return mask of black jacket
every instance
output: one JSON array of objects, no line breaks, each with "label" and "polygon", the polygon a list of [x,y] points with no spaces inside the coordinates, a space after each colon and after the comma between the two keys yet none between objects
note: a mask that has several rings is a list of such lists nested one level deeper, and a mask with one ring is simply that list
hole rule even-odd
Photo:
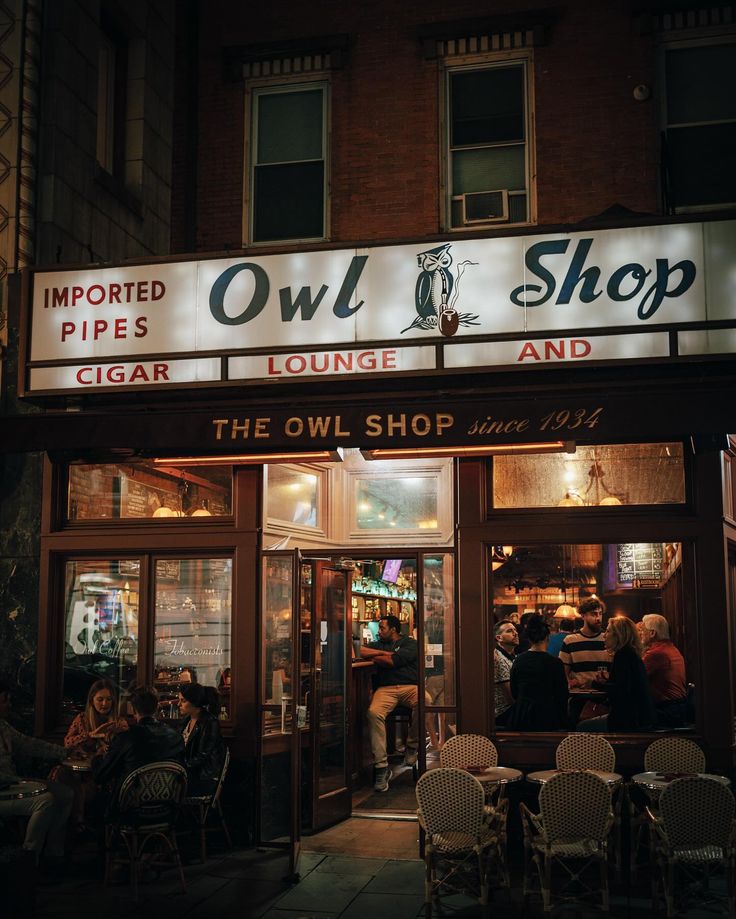
[{"label": "black jacket", "polygon": [[633,648],[627,646],[620,649],[614,655],[608,680],[593,682],[593,687],[605,691],[608,695],[610,709],[608,717],[608,731],[634,732],[651,730],[655,722],[655,712],[645,668],[640,657]]},{"label": "black jacket", "polygon": [[92,762],[92,773],[95,782],[100,785],[111,785],[113,802],[125,778],[136,769],[142,766],[161,761],[174,761],[184,766],[184,744],[181,735],[167,725],[156,720],[152,717],[144,717],[129,729],[114,736],[107,753],[103,756],[95,757]]},{"label": "black jacket", "polygon": [[[225,746],[219,727],[218,721],[210,714],[203,710],[197,720],[185,746],[185,764],[189,778],[188,795],[212,792],[220,774],[224,760]],[[190,719],[186,718],[183,724],[185,730]]]}]

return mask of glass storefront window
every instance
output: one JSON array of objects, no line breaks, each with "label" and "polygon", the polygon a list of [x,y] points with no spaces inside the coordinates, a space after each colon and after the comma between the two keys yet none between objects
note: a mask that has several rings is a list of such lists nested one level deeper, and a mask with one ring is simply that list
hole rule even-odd
[{"label": "glass storefront window", "polygon": [[[657,681],[655,659],[647,661],[647,651],[657,639],[645,630],[638,630],[645,667],[650,670],[649,688],[657,713],[656,728],[691,728],[694,717],[692,706],[685,704],[689,663],[696,658],[695,649],[687,643],[681,543],[675,542],[634,542],[609,544],[581,544],[501,545],[489,547],[492,573],[492,628],[503,620],[511,620],[517,627],[519,645],[505,649],[514,660],[529,647],[525,627],[529,617],[535,615],[543,617],[550,629],[548,653],[558,657],[566,635],[577,632],[584,624],[579,612],[580,603],[592,598],[600,599],[605,607],[601,635],[592,637],[602,642],[589,675],[575,672],[576,678],[585,676],[577,688],[589,692],[597,671],[607,669],[611,660],[603,645],[603,633],[612,617],[626,617],[638,625],[647,614],[663,617],[672,642],[684,659],[686,678],[676,692],[673,682],[661,687]],[[574,706],[575,701],[607,704],[605,694],[596,700],[592,696],[578,699],[572,691],[568,702],[569,726],[573,728],[581,713]],[[664,711],[676,697],[683,702],[681,709]],[[491,657],[497,647],[492,637]],[[503,699],[497,696],[497,704],[503,704]]]},{"label": "glass storefront window", "polygon": [[219,695],[219,711],[212,713],[223,718],[230,718],[231,629],[232,613],[232,560],[228,558],[189,558],[185,559],[157,559],[155,565],[154,683],[161,696],[162,712],[166,717],[178,717],[178,693],[182,685],[193,682],[216,688]]},{"label": "glass storefront window", "polygon": [[213,516],[229,516],[232,512],[232,469],[228,466],[199,467],[195,468],[159,466],[144,463],[126,464],[69,464],[68,472],[67,520],[74,521],[109,519],[114,520],[186,518],[205,518]]},{"label": "glass storefront window", "polygon": [[518,508],[681,504],[685,502],[685,484],[683,448],[681,443],[649,443],[639,444],[578,446],[575,454],[543,454],[499,456],[493,459],[493,508]]},{"label": "glass storefront window", "polygon": [[[265,705],[282,705],[285,696],[290,696],[292,673],[292,611],[294,586],[293,579],[292,560],[290,556],[273,556],[268,558],[264,568],[262,633],[264,646],[262,689],[262,700]],[[266,733],[282,730],[276,716],[271,720],[266,715]]]},{"label": "glass storefront window", "polygon": [[[428,696],[427,705],[431,707],[456,706],[455,678],[455,620],[454,597],[454,557],[450,554],[424,555],[424,645],[425,689]],[[427,727],[431,746],[438,751],[451,733],[456,719],[454,713],[429,711],[427,715]]]},{"label": "glass storefront window", "polygon": [[294,467],[274,464],[267,468],[267,487],[266,491],[267,511],[267,518],[299,526],[314,528],[321,527],[320,510],[320,475]]},{"label": "glass storefront window", "polygon": [[438,526],[438,490],[439,478],[437,474],[421,475],[395,475],[389,476],[356,477],[353,483],[354,491],[355,517],[358,531],[376,530],[436,530]]},{"label": "glass storefront window", "polygon": [[138,559],[68,561],[65,566],[65,642],[63,674],[62,710],[69,715],[83,710],[91,684],[102,678],[110,679],[121,692],[135,676],[138,657],[139,631],[139,577],[140,563]]}]

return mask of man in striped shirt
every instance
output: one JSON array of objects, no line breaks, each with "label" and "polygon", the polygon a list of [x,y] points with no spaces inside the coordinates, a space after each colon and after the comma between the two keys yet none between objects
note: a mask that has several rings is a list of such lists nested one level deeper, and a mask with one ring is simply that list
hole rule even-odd
[{"label": "man in striped shirt", "polygon": [[566,636],[558,656],[564,665],[570,689],[589,689],[594,679],[606,678],[610,665],[610,657],[605,648],[603,628],[603,615],[605,611],[605,604],[595,596],[582,602],[578,608],[579,615],[583,618],[583,626],[579,631]]}]

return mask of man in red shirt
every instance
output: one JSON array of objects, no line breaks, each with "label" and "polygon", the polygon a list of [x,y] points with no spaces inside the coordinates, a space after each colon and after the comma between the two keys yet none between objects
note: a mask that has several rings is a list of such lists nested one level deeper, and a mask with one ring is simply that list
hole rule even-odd
[{"label": "man in red shirt", "polygon": [[663,616],[656,614],[647,614],[641,619],[640,630],[644,647],[643,661],[648,677],[651,692],[661,726],[672,727],[684,725],[690,720],[685,664],[682,655],[670,639],[669,624]]}]

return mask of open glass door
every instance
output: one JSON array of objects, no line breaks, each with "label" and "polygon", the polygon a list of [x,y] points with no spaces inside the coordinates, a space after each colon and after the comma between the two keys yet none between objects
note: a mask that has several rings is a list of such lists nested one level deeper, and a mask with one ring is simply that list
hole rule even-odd
[{"label": "open glass door", "polygon": [[274,551],[262,553],[261,671],[259,705],[260,728],[259,835],[260,844],[287,849],[289,853],[288,877],[297,880],[301,832],[300,722],[304,724],[303,709],[299,704],[299,691],[301,669],[299,620],[296,604],[300,559],[297,551]]},{"label": "open glass door", "polygon": [[313,830],[318,830],[349,817],[351,812],[351,797],[349,780],[347,680],[349,646],[347,620],[348,574],[323,560],[302,566],[302,597],[306,594],[304,577],[311,576],[312,622],[311,684],[313,688],[310,718],[311,777],[305,776],[305,784],[311,791],[311,814],[305,813],[305,823]]}]

